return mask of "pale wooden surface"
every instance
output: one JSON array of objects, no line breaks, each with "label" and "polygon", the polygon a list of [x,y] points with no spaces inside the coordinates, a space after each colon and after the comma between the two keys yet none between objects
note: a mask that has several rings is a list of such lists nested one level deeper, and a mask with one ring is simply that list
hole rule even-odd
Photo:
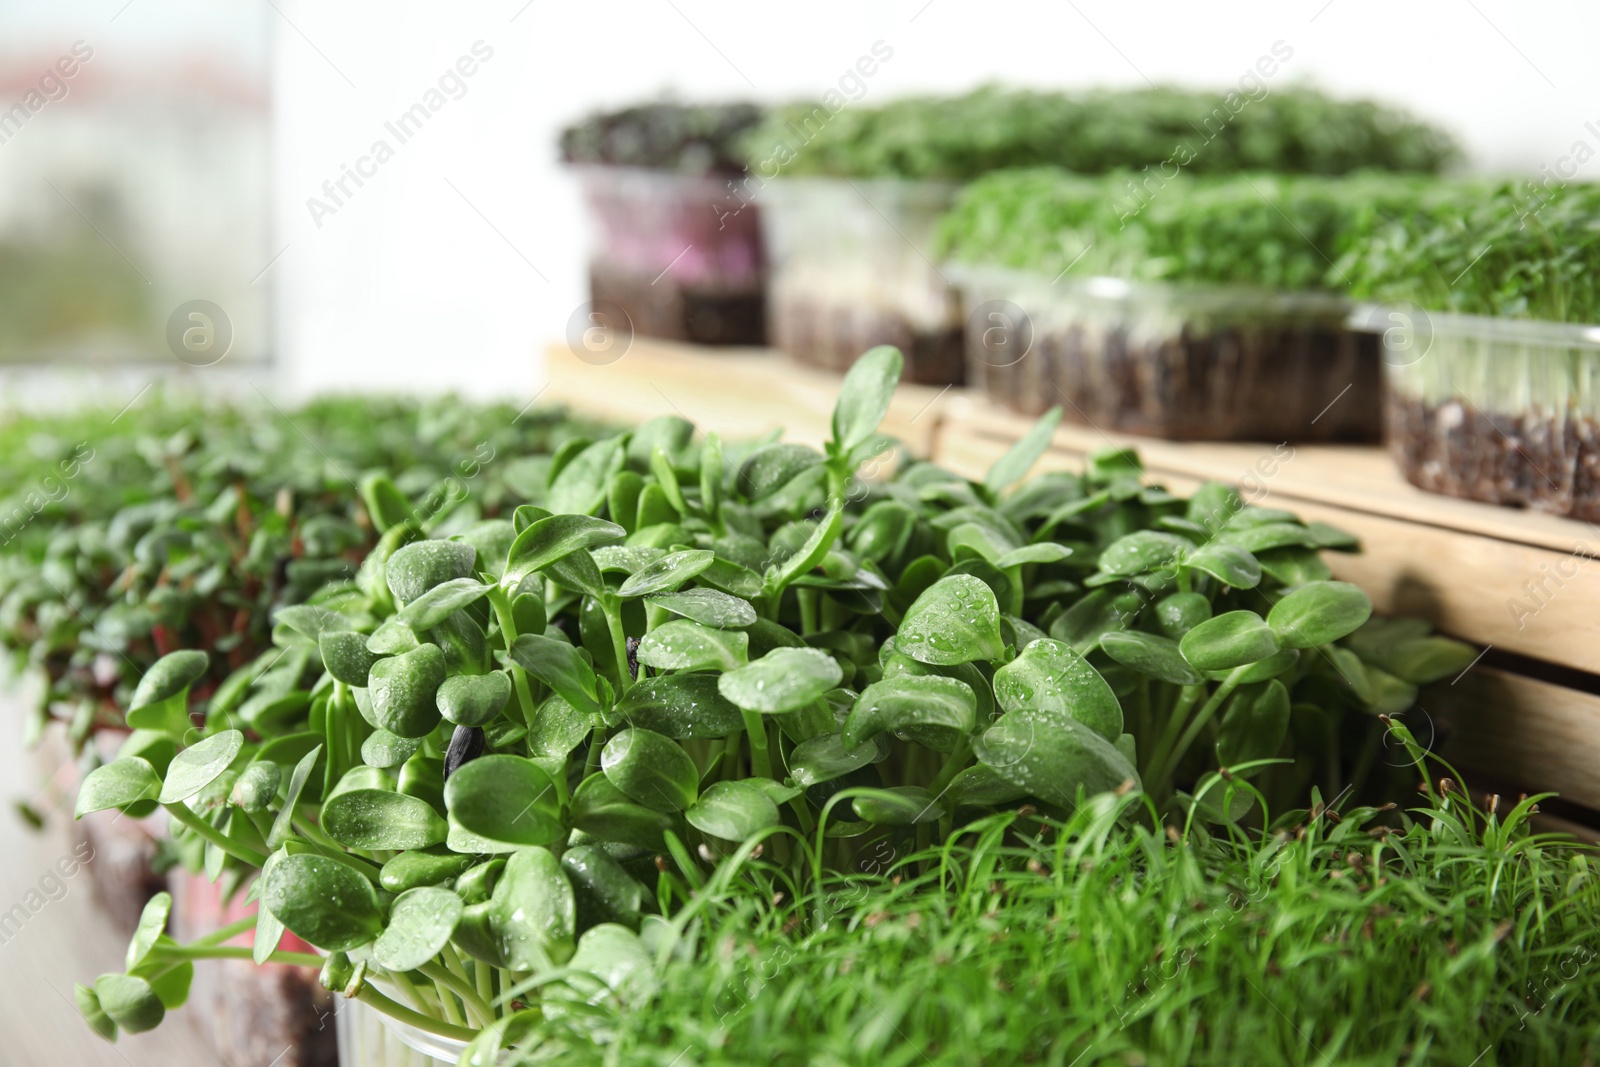
[{"label": "pale wooden surface", "polygon": [[[712,348],[637,338],[614,363],[591,362],[601,357],[575,354],[566,344],[551,345],[546,352],[547,387],[539,398],[564,404],[583,413],[624,424],[635,424],[653,416],[677,414],[695,423],[702,432],[717,432],[726,440],[749,439],[781,427],[787,440],[819,448],[830,435],[832,411],[841,381],[838,375],[797,365],[770,350],[754,348]],[[901,439],[914,454],[925,458],[932,452],[942,411],[953,390],[901,384],[883,425],[883,432]]]},{"label": "pale wooden surface", "polygon": [[[80,868],[66,883],[66,896],[45,903],[16,934],[0,946],[0,1067],[218,1067],[217,1057],[185,1011],[171,1012],[158,1029],[141,1035],[123,1035],[113,1047],[93,1033],[78,1013],[73,998],[74,983],[91,984],[100,973],[120,970],[128,938],[113,928],[93,899],[88,870]],[[7,806],[0,819],[0,911],[24,903],[61,858],[71,855],[72,841],[65,823],[70,813],[58,813],[46,831],[36,834]],[[0,745],[0,782],[5,782],[7,800],[32,796],[44,777],[33,755],[20,747],[21,711],[16,695],[0,690],[0,726],[8,742]]]}]

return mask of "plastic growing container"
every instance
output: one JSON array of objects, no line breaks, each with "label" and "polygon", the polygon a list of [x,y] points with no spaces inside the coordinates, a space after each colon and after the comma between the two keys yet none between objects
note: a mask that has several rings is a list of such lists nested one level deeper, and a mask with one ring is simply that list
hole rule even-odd
[{"label": "plastic growing container", "polygon": [[694,175],[642,168],[584,165],[573,168],[582,190],[591,225],[590,286],[593,304],[611,303],[625,311],[636,334],[706,344],[757,345],[765,343],[764,249],[758,208],[731,195],[725,174]]},{"label": "plastic growing container", "polygon": [[1424,489],[1490,503],[1525,506],[1589,521],[1600,519],[1600,326],[1436,313],[1394,313],[1381,308],[1363,313],[1361,320],[1381,334],[1388,389],[1385,404],[1388,445],[1407,480]]},{"label": "plastic growing container", "polygon": [[889,180],[855,180],[831,178],[780,178],[769,182],[758,191],[772,263],[770,333],[776,346],[799,362],[836,370],[846,370],[860,354],[879,343],[899,346],[905,358],[904,380],[926,384],[959,384],[963,379],[962,332],[959,297],[929,256],[936,221],[954,198],[955,185]]},{"label": "plastic growing container", "polygon": [[463,1041],[440,1036],[396,1020],[355,1000],[337,999],[338,1009],[335,1017],[338,1040],[339,1064],[343,1067],[455,1067],[467,1044]]},{"label": "plastic growing container", "polygon": [[946,269],[960,283],[967,310],[966,353],[969,383],[1003,404],[1032,415],[1061,403],[1067,419],[1102,429],[1180,440],[1253,440],[1309,442],[1376,442],[1381,423],[1379,354],[1376,338],[1348,328],[1349,302],[1336,295],[1129,281],[1105,277],[1055,281],[1044,275],[1004,268],[963,266]]}]

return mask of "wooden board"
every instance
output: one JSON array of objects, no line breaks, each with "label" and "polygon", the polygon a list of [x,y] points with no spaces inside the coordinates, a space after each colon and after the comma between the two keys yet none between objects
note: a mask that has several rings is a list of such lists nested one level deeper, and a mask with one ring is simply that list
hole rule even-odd
[{"label": "wooden board", "polygon": [[[786,440],[818,447],[830,436],[831,416],[841,379],[838,375],[798,365],[765,348],[710,348],[637,337],[619,357],[577,354],[566,344],[553,345],[546,350],[547,385],[539,400],[559,402],[589,415],[630,425],[658,415],[677,414],[728,440],[749,439],[782,427]],[[903,384],[898,390],[881,430],[902,440],[915,455],[926,458],[932,451],[946,399],[957,390]]]}]

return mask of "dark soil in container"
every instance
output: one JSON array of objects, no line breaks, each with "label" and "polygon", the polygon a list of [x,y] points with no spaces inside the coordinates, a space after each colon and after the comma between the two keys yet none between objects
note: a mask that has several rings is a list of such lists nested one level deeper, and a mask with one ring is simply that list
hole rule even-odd
[{"label": "dark soil in container", "polygon": [[1154,342],[1131,341],[1125,328],[1093,329],[1077,324],[1039,334],[1025,357],[1002,367],[990,363],[978,332],[968,338],[968,373],[992,398],[1024,414],[1035,415],[1060,402],[1068,420],[1102,429],[1180,440],[1249,440],[1376,443],[1381,431],[1381,381],[1378,337],[1329,324],[1222,326],[1204,331],[1186,326],[1180,334]]},{"label": "dark soil in container", "polygon": [[589,271],[592,302],[610,301],[627,312],[636,335],[703,344],[752,346],[765,344],[766,300],[761,288],[721,291],[705,286],[687,286],[675,281],[670,274],[654,279],[594,264]]},{"label": "dark soil in container", "polygon": [[1600,428],[1592,419],[1551,414],[1491,415],[1458,398],[1431,405],[1420,398],[1392,393],[1386,400],[1388,448],[1408,481],[1426,490],[1499,505],[1524,505],[1543,511],[1592,521],[1600,520]]},{"label": "dark soil in container", "polygon": [[799,297],[775,298],[772,311],[771,332],[775,346],[800,363],[843,372],[863,353],[876,345],[890,344],[900,349],[905,359],[902,381],[926,385],[958,385],[964,382],[966,367],[963,350],[963,330],[957,325],[931,331],[917,327],[896,311],[866,306],[839,306]]}]

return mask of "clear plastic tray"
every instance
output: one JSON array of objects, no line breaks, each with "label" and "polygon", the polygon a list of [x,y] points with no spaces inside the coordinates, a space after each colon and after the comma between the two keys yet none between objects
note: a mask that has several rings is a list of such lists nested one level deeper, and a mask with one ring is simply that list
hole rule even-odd
[{"label": "clear plastic tray", "polygon": [[1382,339],[1386,379],[1385,420],[1389,448],[1407,479],[1426,490],[1497,504],[1520,505],[1591,521],[1600,519],[1600,326],[1482,317],[1379,307],[1359,310],[1354,320]]},{"label": "clear plastic tray", "polygon": [[340,1067],[455,1067],[466,1047],[466,1042],[436,1035],[393,1019],[359,1001],[337,997],[336,1020]]},{"label": "clear plastic tray", "polygon": [[759,208],[732,194],[727,175],[686,175],[635,167],[574,166],[589,215],[591,300],[611,302],[626,311],[637,334],[709,344],[763,344],[765,336],[765,256]]},{"label": "clear plastic tray", "polygon": [[772,179],[757,191],[771,258],[770,331],[774,345],[801,362],[843,371],[874,344],[895,344],[905,354],[905,380],[927,384],[953,384],[963,380],[960,299],[930,255],[936,222],[953,200],[956,186],[932,183],[804,177]]},{"label": "clear plastic tray", "polygon": [[1379,359],[1376,338],[1347,328],[1350,303],[1337,295],[1125,281],[1114,278],[1055,280],[1041,274],[998,267],[953,265],[945,271],[961,285],[967,315],[966,348],[968,382],[1001,403],[1031,415],[1060,403],[1067,419],[1103,429],[1181,440],[1378,441],[1381,421]]}]

